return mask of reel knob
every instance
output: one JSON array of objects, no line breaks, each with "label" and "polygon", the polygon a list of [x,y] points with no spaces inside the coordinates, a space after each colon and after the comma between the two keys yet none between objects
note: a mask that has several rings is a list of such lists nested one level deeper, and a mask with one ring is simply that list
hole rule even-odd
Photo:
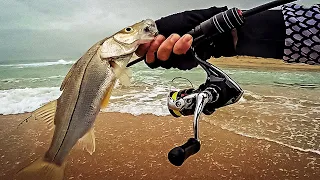
[{"label": "reel knob", "polygon": [[200,149],[200,142],[194,138],[190,138],[186,143],[181,146],[176,147],[171,150],[168,154],[168,158],[171,163],[176,166],[181,166],[186,159],[192,155],[197,153]]}]

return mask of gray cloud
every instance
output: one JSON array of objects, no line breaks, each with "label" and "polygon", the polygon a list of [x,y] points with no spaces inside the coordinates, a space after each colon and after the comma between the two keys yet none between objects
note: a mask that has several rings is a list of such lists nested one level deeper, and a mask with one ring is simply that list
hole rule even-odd
[{"label": "gray cloud", "polygon": [[[203,8],[207,8],[211,6],[221,6],[238,7],[244,9],[250,8],[269,1],[267,0],[231,0],[227,1],[223,0],[174,0],[170,1],[148,0],[133,1],[131,0],[90,0],[86,1],[72,0],[64,1],[66,0],[43,0],[39,1],[33,0],[4,0],[0,5],[0,61],[12,59],[51,58],[61,58],[70,57],[74,58],[78,57],[95,42],[102,38],[110,35],[114,32],[126,26],[146,18],[156,19],[174,13],[186,10]],[[316,3],[317,0],[305,0],[300,3],[307,4]]]}]

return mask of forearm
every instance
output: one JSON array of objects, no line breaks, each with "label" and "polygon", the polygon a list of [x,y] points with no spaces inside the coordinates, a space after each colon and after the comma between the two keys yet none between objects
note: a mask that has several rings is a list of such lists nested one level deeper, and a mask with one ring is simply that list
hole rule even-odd
[{"label": "forearm", "polygon": [[307,7],[295,4],[290,4],[282,6],[282,10],[269,10],[247,18],[244,26],[237,29],[237,33],[238,39],[236,49],[236,55],[243,55],[260,57],[281,59],[289,63],[295,63],[320,64],[320,10],[319,5],[314,5],[310,7]]},{"label": "forearm", "polygon": [[255,56],[258,57],[271,58],[282,59],[283,55],[285,40],[285,24],[281,10],[270,10],[255,15],[247,18],[245,24],[241,27],[237,29],[238,43],[237,41],[236,51],[237,55]]}]

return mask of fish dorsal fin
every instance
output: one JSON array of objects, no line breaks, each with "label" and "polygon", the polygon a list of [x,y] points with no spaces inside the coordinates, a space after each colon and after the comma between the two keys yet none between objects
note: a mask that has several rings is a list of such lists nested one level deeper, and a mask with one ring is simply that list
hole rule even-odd
[{"label": "fish dorsal fin", "polygon": [[93,127],[81,138],[80,138],[78,142],[79,142],[80,146],[85,150],[91,155],[95,152],[95,138],[94,129]]},{"label": "fish dorsal fin", "polygon": [[100,106],[102,110],[103,109],[106,108],[109,102],[110,96],[111,98],[111,93],[114,87],[115,83],[115,81],[113,81],[108,88],[105,95],[103,100],[102,101]]},{"label": "fish dorsal fin", "polygon": [[55,100],[50,102],[35,110],[32,114],[30,118],[34,118],[36,120],[40,120],[46,123],[49,129],[53,129],[54,127],[54,118],[56,110],[57,104],[57,100]]}]

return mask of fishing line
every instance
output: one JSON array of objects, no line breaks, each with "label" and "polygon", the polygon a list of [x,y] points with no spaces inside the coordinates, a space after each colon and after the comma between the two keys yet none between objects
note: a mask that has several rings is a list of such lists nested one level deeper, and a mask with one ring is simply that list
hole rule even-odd
[{"label": "fishing line", "polygon": [[193,89],[194,89],[194,87],[192,83],[189,79],[182,77],[176,77],[174,78],[170,81],[168,86],[169,86],[168,90],[169,88],[169,95],[171,91],[171,87],[174,85],[172,85],[175,80],[179,79],[183,79],[188,81]]}]

